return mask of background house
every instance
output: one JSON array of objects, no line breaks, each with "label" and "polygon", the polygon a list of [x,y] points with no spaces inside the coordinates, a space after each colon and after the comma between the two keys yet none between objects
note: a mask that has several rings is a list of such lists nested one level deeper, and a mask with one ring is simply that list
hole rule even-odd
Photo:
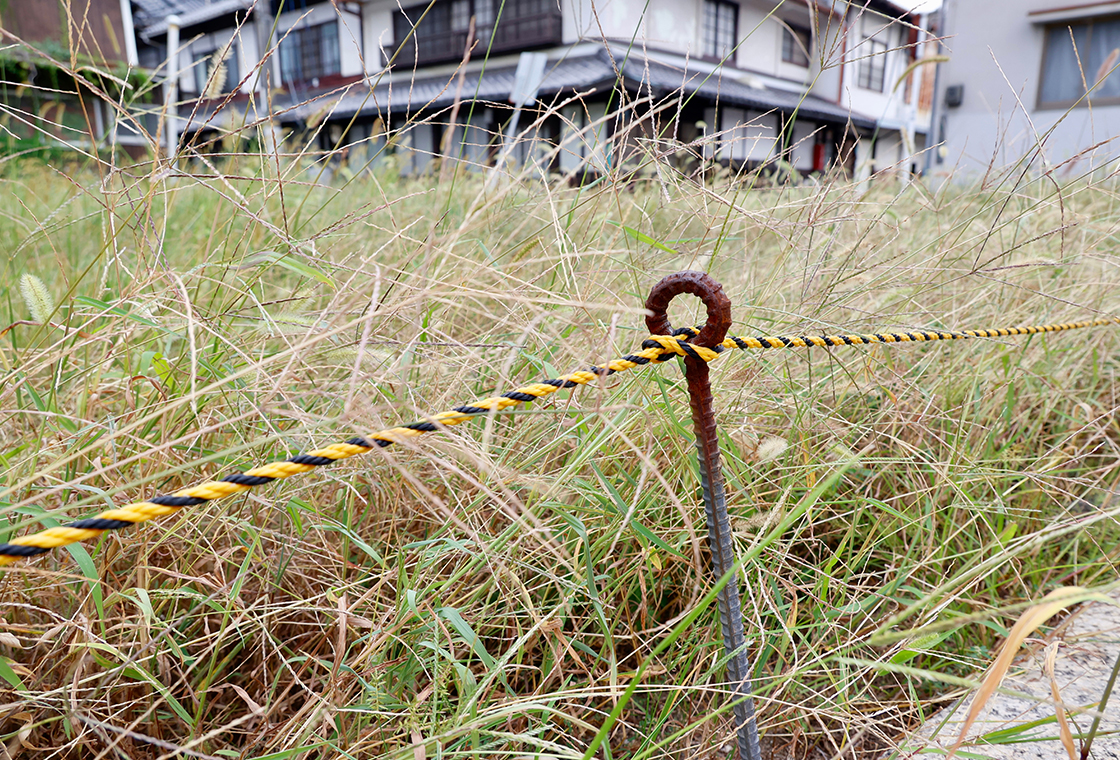
[{"label": "background house", "polygon": [[1048,0],[992,0],[982,3],[946,0],[946,30],[949,61],[943,65],[939,88],[937,138],[945,146],[933,159],[934,169],[969,176],[1028,160],[1039,167],[1060,166],[1063,173],[1076,174],[1115,159],[1120,149],[1120,74],[1116,70],[1120,49],[1120,2],[1075,2]]},{"label": "background house", "polygon": [[[764,166],[801,175],[841,170],[858,177],[881,171],[907,173],[916,169],[929,124],[930,67],[910,67],[928,44],[927,20],[887,0],[610,0],[406,0],[316,1],[310,0],[112,0],[132,44],[121,47],[123,59],[154,73],[174,102],[166,114],[150,103],[106,130],[109,140],[153,143],[161,124],[171,127],[185,153],[229,150],[253,140],[271,142],[283,134],[290,143],[342,155],[359,168],[395,151],[405,172],[420,172],[436,158],[481,167],[494,164],[508,139],[511,164],[567,174],[603,173],[649,161],[717,161],[737,169]],[[511,96],[521,53],[540,52],[546,59],[534,99],[510,135]],[[172,17],[178,20],[179,43],[169,58],[169,30]],[[59,9],[61,0],[29,0],[28,6]]]},{"label": "background house", "polygon": [[[918,168],[912,156],[924,147],[929,121],[929,99],[919,99],[922,78],[932,79],[933,69],[921,68],[897,82],[927,42],[923,20],[891,2],[827,3],[709,0],[594,3],[590,0],[507,0],[499,17],[495,0],[439,0],[400,8],[393,0],[372,0],[362,5],[370,88],[340,98],[326,115],[326,143],[335,144],[331,128],[346,123],[346,139],[358,145],[386,127],[409,126],[401,141],[411,151],[410,166],[415,170],[441,154],[480,164],[493,160],[496,139],[509,117],[508,99],[520,51],[539,50],[548,55],[538,106],[523,136],[560,147],[555,152],[524,145],[518,155],[547,157],[549,167],[566,173],[588,168],[601,173],[661,146],[695,145],[704,157],[738,165],[780,164],[804,174],[842,167],[854,174]],[[452,126],[447,116],[457,97],[472,102]],[[472,16],[476,42],[468,63],[463,63]],[[293,115],[309,117],[316,106],[307,106]]]},{"label": "background house", "polygon": [[[113,120],[113,108],[90,89],[90,84],[109,95],[119,91],[112,80],[98,75],[98,71],[120,78],[127,75],[128,66],[136,63],[135,39],[129,0],[71,0],[64,4],[55,1],[27,0],[0,4],[0,28],[7,32],[0,55],[0,102],[4,106],[0,121],[0,142],[6,152],[33,150],[51,145],[80,145],[88,148],[92,141],[108,140]],[[65,70],[72,58],[87,69],[84,76],[74,77]]]}]

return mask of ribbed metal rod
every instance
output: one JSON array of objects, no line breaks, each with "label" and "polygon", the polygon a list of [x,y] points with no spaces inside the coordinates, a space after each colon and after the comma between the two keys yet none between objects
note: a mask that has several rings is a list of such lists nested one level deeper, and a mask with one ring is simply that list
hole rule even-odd
[{"label": "ribbed metal rod", "polygon": [[[707,525],[714,572],[717,579],[730,573],[731,577],[718,595],[720,619],[725,648],[729,655],[727,674],[732,685],[739,760],[762,760],[750,680],[751,669],[746,650],[735,553],[721,467],[717,425],[715,419],[708,364],[697,356],[686,356],[684,362],[692,412]],[[708,311],[708,321],[691,343],[711,348],[723,341],[730,324],[730,302],[719,283],[701,272],[682,272],[665,278],[654,287],[646,304],[648,311],[647,326],[653,335],[672,335],[673,329],[667,318],[667,307],[672,298],[682,293],[689,293],[702,299]]]},{"label": "ribbed metal rod", "polygon": [[745,760],[760,760],[761,756],[750,679],[751,668],[745,646],[745,638],[739,591],[739,578],[736,569],[736,557],[726,499],[725,486],[721,468],[718,432],[713,410],[708,365],[700,360],[685,358],[685,364],[698,454],[699,468],[714,575],[718,579],[731,572],[731,577],[718,596],[722,633],[726,650],[730,656],[727,664],[728,678],[732,685],[736,702],[733,708],[738,736],[739,757]]}]

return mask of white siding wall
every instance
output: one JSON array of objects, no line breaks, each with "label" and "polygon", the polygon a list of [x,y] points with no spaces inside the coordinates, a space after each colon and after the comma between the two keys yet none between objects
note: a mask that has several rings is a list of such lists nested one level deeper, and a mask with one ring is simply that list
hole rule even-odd
[{"label": "white siding wall", "polygon": [[790,160],[791,165],[800,172],[804,173],[812,170],[813,164],[814,145],[816,141],[816,125],[807,122],[799,121],[794,124],[792,139],[792,146]]},{"label": "white siding wall", "polygon": [[401,162],[402,172],[406,174],[417,174],[424,171],[432,159],[437,147],[435,139],[434,129],[431,124],[421,123],[412,127],[399,137],[403,161]]},{"label": "white siding wall", "polygon": [[476,108],[473,114],[469,113],[469,106],[460,111],[458,118],[461,123],[456,128],[456,134],[450,143],[449,152],[451,158],[460,160],[469,167],[476,169],[486,166],[488,162],[489,145],[493,136],[489,128],[494,117],[489,108]]},{"label": "white siding wall", "polygon": [[608,142],[609,132],[609,121],[606,117],[606,103],[591,103],[586,106],[584,117],[584,124],[586,128],[583,138],[583,158],[591,168],[604,173],[610,169],[610,155]]},{"label": "white siding wall", "polygon": [[763,162],[774,155],[779,135],[780,121],[776,114],[766,114],[734,108],[722,108],[721,113],[721,121],[720,130],[722,134],[720,142],[719,158],[738,162],[742,161]]},{"label": "white siding wall", "polygon": [[392,12],[395,5],[387,2],[369,2],[362,5],[362,26],[364,42],[366,73],[371,74],[382,71],[385,54],[391,54],[393,45]]},{"label": "white siding wall", "polygon": [[578,134],[582,124],[582,109],[577,105],[566,105],[561,110],[562,122],[560,136],[561,144],[559,158],[559,165],[561,173],[571,173],[578,170],[582,162],[582,141]]},{"label": "white siding wall", "polygon": [[[964,0],[948,0],[951,59],[943,68],[941,87],[964,84],[964,98],[962,106],[944,110],[946,126],[946,155],[942,163],[934,163],[934,171],[959,171],[962,180],[986,171],[990,162],[999,169],[1017,161],[1035,150],[1038,138],[1044,135],[1043,156],[1056,165],[1102,141],[1113,140],[1080,159],[1075,171],[1114,160],[1120,155],[1120,147],[1114,139],[1120,132],[1120,106],[1098,106],[1067,109],[1039,109],[1037,103],[1044,43],[1044,26],[1033,22],[1030,12],[1080,4],[1045,0],[989,0],[981,4]],[[1092,4],[1086,4],[1085,13],[1093,10]]]},{"label": "white siding wall", "polygon": [[567,106],[562,109],[561,146],[559,162],[561,172],[575,172],[582,166],[601,172],[609,170],[610,154],[607,138],[609,134],[609,120],[605,118],[606,110],[604,103],[589,103],[584,106],[578,105]]},{"label": "white siding wall", "polygon": [[909,162],[903,162],[905,152],[901,135],[898,131],[883,131],[877,137],[874,154],[873,170],[877,172],[887,172],[904,173],[909,169]]}]

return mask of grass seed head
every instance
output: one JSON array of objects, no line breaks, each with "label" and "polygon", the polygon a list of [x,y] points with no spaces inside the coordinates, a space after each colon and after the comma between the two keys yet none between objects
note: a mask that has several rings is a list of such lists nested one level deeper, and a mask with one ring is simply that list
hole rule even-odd
[{"label": "grass seed head", "polygon": [[208,99],[215,99],[221,96],[226,85],[229,74],[227,61],[222,51],[218,51],[212,56],[208,67],[206,88],[203,96]]},{"label": "grass seed head", "polygon": [[28,309],[33,320],[41,324],[47,323],[55,309],[54,301],[44,282],[38,277],[28,272],[20,276],[20,291],[25,304]]},{"label": "grass seed head", "polygon": [[770,436],[762,439],[758,445],[756,452],[757,459],[761,463],[771,462],[776,460],[782,456],[787,450],[789,446],[788,441],[782,438],[774,436]]}]

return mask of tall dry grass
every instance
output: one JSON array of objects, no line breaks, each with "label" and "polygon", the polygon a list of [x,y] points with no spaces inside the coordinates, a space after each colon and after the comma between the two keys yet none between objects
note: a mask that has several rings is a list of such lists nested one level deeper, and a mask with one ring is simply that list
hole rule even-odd
[{"label": "tall dry grass", "polygon": [[[405,151],[369,167],[288,144],[274,153],[207,157],[197,142],[185,147],[178,167],[114,155],[44,164],[9,160],[0,169],[0,230],[9,250],[1,274],[0,419],[0,507],[5,538],[359,434],[629,352],[644,338],[641,303],[659,277],[687,267],[708,270],[731,294],[738,334],[1007,326],[1117,314],[1118,181],[1113,173],[1037,178],[1020,170],[976,186],[879,179],[806,186],[727,168],[696,173],[658,145],[637,141],[634,161],[585,188],[514,167],[498,183],[451,162],[406,180],[397,171]],[[679,368],[669,363],[555,395],[551,401],[477,422],[15,566],[0,575],[0,735],[11,757],[583,757],[613,711],[620,716],[596,754],[604,758],[723,757],[731,732],[685,397]],[[938,706],[960,695],[962,679],[987,665],[1020,608],[1061,584],[1105,588],[1115,583],[1118,442],[1118,331],[1105,329],[1022,339],[724,356],[713,369],[730,495],[744,568],[744,599],[762,732],[773,757],[878,757]],[[696,304],[673,303],[674,324],[700,320]],[[25,302],[19,284],[26,274],[46,293]],[[257,140],[259,124],[233,128]]]},{"label": "tall dry grass", "polygon": [[[984,188],[892,183],[745,190],[732,176],[701,185],[679,176],[583,188],[528,182],[487,189],[481,177],[459,173],[453,187],[385,173],[330,185],[258,177],[73,174],[21,164],[4,177],[4,324],[10,324],[1,352],[2,507],[9,536],[466,402],[475,397],[623,354],[643,340],[641,301],[662,274],[704,267],[729,289],[738,333],[973,327],[1068,320],[1116,311],[1116,187],[1112,176]],[[611,757],[719,755],[729,735],[715,610],[697,607],[710,583],[682,377],[674,364],[619,376],[522,411],[497,416],[8,569],[1,579],[5,738],[13,755],[37,747],[59,756],[579,756],[642,665],[642,680],[601,752]],[[713,369],[732,505],[743,552],[748,633],[758,675],[761,728],[772,748],[795,757],[876,754],[959,690],[953,679],[983,667],[1012,618],[999,612],[1062,584],[1113,584],[1117,509],[1070,508],[1113,488],[1117,477],[1117,331],[1106,329],[1026,339],[724,356]],[[40,277],[57,305],[48,323],[32,319],[16,285],[23,273]],[[691,612],[699,615],[672,647],[646,658]],[[914,629],[908,638],[877,646],[876,633]],[[677,324],[699,319],[694,305],[674,305]]]}]

